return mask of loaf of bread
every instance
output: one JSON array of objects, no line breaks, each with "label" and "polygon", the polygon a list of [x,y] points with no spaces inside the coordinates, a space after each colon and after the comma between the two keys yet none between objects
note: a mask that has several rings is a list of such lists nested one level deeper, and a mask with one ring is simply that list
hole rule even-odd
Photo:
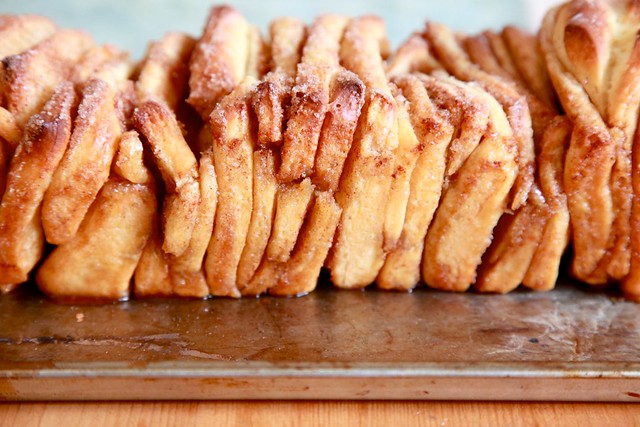
[{"label": "loaf of bread", "polygon": [[59,29],[46,17],[0,15],[0,261],[0,290],[5,293],[34,278],[42,291],[53,297],[122,300],[134,296],[231,297],[270,295],[291,296],[313,292],[323,268],[336,288],[355,289],[373,284],[382,289],[408,291],[420,285],[451,291],[509,292],[521,285],[540,291],[554,288],[564,256],[571,257],[569,274],[588,284],[620,283],[626,296],[640,298],[640,171],[634,158],[640,100],[640,49],[636,47],[640,10],[634,1],[572,0],[549,11],[538,35],[510,27],[468,36],[431,21],[392,52],[380,17],[323,15],[308,24],[293,18],[274,19],[266,37],[230,6],[213,7],[199,39],[174,31],[151,43],[142,61],[134,61],[117,47],[97,44],[82,31]]}]

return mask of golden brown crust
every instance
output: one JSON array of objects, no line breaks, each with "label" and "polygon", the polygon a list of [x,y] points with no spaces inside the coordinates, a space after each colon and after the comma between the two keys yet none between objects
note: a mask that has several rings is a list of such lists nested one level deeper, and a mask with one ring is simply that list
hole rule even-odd
[{"label": "golden brown crust", "polygon": [[188,83],[189,75],[189,61],[195,45],[195,41],[191,36],[176,32],[168,32],[161,39],[150,44],[140,67],[140,72],[136,81],[136,91],[138,99],[143,102],[151,97],[163,100],[171,109],[175,110],[184,98]]},{"label": "golden brown crust", "polygon": [[111,165],[121,133],[121,129],[115,107],[115,92],[102,80],[92,80],[84,88],[68,149],[60,163],[45,194],[42,209],[42,221],[47,241],[54,244],[60,244],[70,240],[76,233],[83,218],[100,189],[108,179]]},{"label": "golden brown crust", "polygon": [[282,159],[278,174],[279,181],[286,183],[293,182],[308,176],[312,173],[318,144],[329,101],[331,82],[340,65],[339,60],[340,42],[348,21],[346,17],[331,15],[322,15],[311,25],[304,47],[301,61],[298,65],[295,85],[292,90],[291,101],[281,154]]},{"label": "golden brown crust", "polygon": [[91,38],[85,33],[73,30],[60,30],[24,53],[7,57],[2,62],[4,71],[3,76],[4,95],[6,99],[6,108],[14,115],[17,125],[22,128],[33,114],[37,113],[51,96],[59,83],[66,79],[72,68],[82,55],[92,44]]},{"label": "golden brown crust", "polygon": [[116,90],[124,87],[125,83],[133,72],[133,64],[129,59],[128,53],[110,45],[105,45],[101,46],[93,46],[87,50],[73,67],[68,79],[78,86],[80,86],[93,79],[99,79],[104,81],[110,85]]},{"label": "golden brown crust", "polygon": [[409,190],[410,191],[403,228],[396,247],[388,253],[383,266],[376,280],[377,286],[383,289],[408,290],[416,286],[421,280],[420,267],[426,234],[440,200],[445,176],[447,162],[446,153],[454,132],[454,126],[449,121],[445,112],[437,108],[432,102],[425,86],[424,80],[429,80],[429,86],[447,85],[431,77],[422,76],[422,80],[414,75],[397,75],[393,80],[402,91],[408,102],[408,111],[410,118],[410,127],[405,128],[401,125],[399,131],[402,139],[403,132],[412,133],[420,144],[414,148],[419,156],[410,175]]},{"label": "golden brown crust", "polygon": [[264,251],[260,264],[248,284],[246,294],[258,295],[267,291],[281,281],[291,258],[295,246],[301,242],[299,236],[312,202],[314,187],[310,179],[306,178],[299,183],[289,184],[280,184],[275,196],[274,213],[267,245]]},{"label": "golden brown crust", "polygon": [[551,122],[542,139],[540,153],[538,157],[538,175],[542,192],[550,211],[541,239],[523,281],[524,286],[538,290],[549,290],[554,287],[560,270],[561,258],[569,242],[570,232],[570,217],[563,182],[563,168],[571,131],[571,124],[565,116],[559,116]]},{"label": "golden brown crust", "polygon": [[165,253],[162,249],[162,241],[159,218],[155,216],[152,220],[152,230],[141,256],[135,271],[133,292],[138,297],[161,297],[176,296],[198,298],[203,298],[209,296],[209,291],[202,268],[195,272],[190,272],[175,266],[175,259]]},{"label": "golden brown crust", "polygon": [[[639,161],[640,149],[640,141],[637,129],[632,143],[631,162],[634,166],[632,170],[632,188],[633,192],[631,216],[630,221],[630,266],[628,276],[624,278],[622,285],[622,289],[624,296],[635,301],[640,301],[640,197],[640,172],[637,167]],[[631,16],[638,17],[638,5],[633,3],[628,3],[629,6],[636,6]],[[624,98],[625,92],[620,92],[615,96],[620,96],[619,101],[626,105]],[[637,45],[634,45],[634,56],[637,55]]]},{"label": "golden brown crust", "polygon": [[71,84],[66,83],[59,87],[40,113],[36,114],[28,122],[22,139],[9,167],[6,189],[0,207],[0,284],[16,284],[26,281],[29,273],[43,255],[44,238],[40,217],[41,204],[47,189],[69,143],[75,103],[75,93]]},{"label": "golden brown crust", "polygon": [[134,273],[134,286],[133,291],[136,297],[148,297],[173,296],[173,285],[171,279],[169,262],[166,255],[162,249],[162,241],[160,221],[157,215],[152,217],[150,235],[142,252]]},{"label": "golden brown crust", "polygon": [[[311,208],[314,189],[309,178],[297,184],[281,185],[275,197],[275,211],[269,239],[261,261],[245,292],[249,294],[258,295],[267,291],[280,284],[280,294],[285,295],[287,286],[283,285],[284,277],[288,265],[291,265],[294,248],[299,245],[303,236],[299,236],[302,231],[307,213]],[[291,291],[293,296],[297,293],[294,286]],[[307,234],[314,232],[307,230]]]},{"label": "golden brown crust", "polygon": [[537,99],[541,100],[547,107],[556,110],[558,108],[556,96],[546,66],[538,37],[514,26],[507,25],[500,34],[513,61],[515,67],[526,87],[533,92]]},{"label": "golden brown crust", "polygon": [[486,72],[496,76],[499,76],[507,80],[514,80],[521,84],[519,76],[515,71],[515,68],[511,62],[507,60],[507,69],[504,68],[492,47],[492,40],[495,36],[495,32],[485,31],[477,35],[461,38],[461,45],[464,49],[470,60]]},{"label": "golden brown crust", "polygon": [[[340,68],[339,61],[340,40],[348,19],[338,16],[326,15],[317,19],[310,28],[303,51],[301,61],[297,68],[296,84],[292,90],[293,100],[288,112],[282,154],[282,162],[278,176],[282,183],[276,195],[276,208],[271,234],[264,258],[249,283],[246,292],[257,295],[277,285],[279,289],[272,292],[294,295],[311,286],[307,277],[317,276],[327,254],[317,250],[307,256],[294,249],[302,245],[307,250],[312,243],[308,239],[312,236],[331,240],[334,230],[328,231],[331,211],[324,203],[317,205],[312,202],[314,186],[306,176],[319,171],[313,166],[319,142],[325,143],[321,161],[320,175],[314,175],[314,179],[323,176],[325,165],[329,162],[337,162],[338,174],[335,178],[336,186],[341,164],[346,156],[346,151],[341,161],[334,159],[338,152],[331,147],[336,144],[349,147],[350,141],[337,141],[338,134],[344,137],[345,125],[340,120],[351,120],[351,133],[355,127],[360,106],[355,102],[358,111],[352,112],[353,102],[332,99],[334,84],[337,75],[358,78]],[[334,121],[330,115],[324,116],[328,108],[336,108],[335,104],[329,105],[329,101],[338,101],[338,111],[331,111],[343,114]],[[347,118],[340,110],[343,102]],[[297,268],[309,268],[304,273]],[[287,278],[288,270],[292,276]]]},{"label": "golden brown crust", "polygon": [[314,187],[308,177],[298,184],[294,184],[281,187],[277,193],[275,207],[275,215],[270,238],[266,250],[266,256],[268,260],[276,262],[285,262],[289,259],[311,201],[313,194]]},{"label": "golden brown crust", "polygon": [[396,104],[397,120],[397,131],[398,145],[394,151],[390,190],[386,205],[384,225],[384,251],[388,252],[395,249],[403,229],[409,196],[411,175],[424,145],[420,143],[413,130],[408,111],[408,102],[400,90],[393,83],[392,88]]},{"label": "golden brown crust", "polygon": [[[534,141],[537,145],[550,122],[559,113],[553,105],[548,105],[548,101],[539,98],[535,90],[542,90],[538,87],[542,84],[535,80],[536,87],[532,88],[527,81],[521,75],[520,69],[538,66],[540,61],[536,54],[538,50],[534,39],[527,38],[525,34],[514,29],[508,34],[519,34],[519,41],[525,45],[516,49],[519,51],[525,48],[530,49],[530,53],[513,56],[510,51],[504,38],[494,32],[486,31],[476,36],[463,38],[461,43],[472,62],[478,65],[482,70],[511,84],[521,95],[526,97],[531,116],[531,121]],[[544,82],[544,77],[539,77],[539,81]],[[546,76],[546,72],[541,72],[542,76]],[[530,42],[527,47],[526,41]]]},{"label": "golden brown crust", "polygon": [[130,281],[151,230],[152,219],[156,204],[154,190],[150,185],[133,184],[117,178],[108,180],[100,192],[77,233],[71,240],[57,247],[47,258],[38,271],[36,280],[41,290],[46,293],[58,297],[77,297],[102,298],[120,300],[128,298]]},{"label": "golden brown crust", "polygon": [[391,58],[387,69],[387,73],[390,77],[400,74],[408,74],[416,72],[425,73],[430,73],[434,71],[443,69],[442,65],[432,56],[427,40],[419,33],[413,33],[407,40],[402,43]]},{"label": "golden brown crust", "polygon": [[11,153],[17,146],[22,135],[22,131],[18,126],[12,113],[0,106],[0,138],[2,138],[7,148],[7,154]]},{"label": "golden brown crust", "polygon": [[484,257],[475,288],[481,291],[505,293],[515,288],[521,283],[533,289],[546,290],[553,288],[557,279],[561,258],[567,246],[569,237],[569,216],[563,186],[563,165],[571,128],[569,121],[564,117],[559,116],[551,121],[540,142],[540,149],[538,159],[538,172],[527,204],[511,215],[504,215],[496,229],[492,243]]},{"label": "golden brown crust", "polygon": [[[632,182],[633,188],[632,211],[630,226],[631,230],[630,237],[630,266],[629,273],[622,282],[622,290],[625,297],[636,301],[640,301],[640,173],[637,167],[633,168]],[[640,142],[638,134],[635,135],[633,146],[632,162],[637,165],[640,160]]]},{"label": "golden brown crust", "polygon": [[238,266],[237,280],[239,289],[243,295],[258,295],[264,292],[269,288],[256,287],[257,282],[250,282],[261,263],[270,238],[275,212],[275,200],[278,186],[276,176],[276,156],[272,150],[258,150],[253,153],[253,204],[250,223],[246,242]]},{"label": "golden brown crust", "polygon": [[[545,29],[553,32],[554,45],[559,48],[561,43],[566,46],[557,50],[558,59],[567,67],[578,82],[583,85],[585,90],[598,110],[606,111],[606,70],[610,57],[611,52],[608,48],[612,40],[612,11],[601,1],[588,1],[580,0],[565,4],[557,10],[557,18],[553,28]],[[594,21],[598,25],[593,25]]]},{"label": "golden brown crust", "polygon": [[249,104],[256,82],[250,77],[221,101],[211,115],[210,125],[213,143],[213,154],[219,191],[219,195],[213,233],[207,252],[205,263],[205,273],[211,294],[219,296],[241,297],[237,285],[237,270],[250,226],[252,206],[253,164],[253,153],[255,145],[255,136],[252,131]]},{"label": "golden brown crust", "polygon": [[320,272],[331,246],[334,234],[339,222],[341,210],[331,194],[327,192],[316,192],[309,212],[301,229],[298,240],[289,260],[282,267],[282,272],[277,276],[278,280],[277,284],[269,289],[269,294],[283,296],[298,296],[306,294],[314,290],[316,286]]},{"label": "golden brown crust", "polygon": [[196,221],[198,207],[201,201],[198,183],[198,173],[197,162],[194,154],[184,139],[179,125],[173,112],[162,103],[150,100],[145,102],[134,114],[133,119],[136,127],[145,137],[149,145],[157,166],[161,173],[165,184],[166,193],[163,206],[162,220],[163,226],[163,249],[166,253],[176,256],[180,256],[186,251],[192,236]]},{"label": "golden brown crust", "polygon": [[27,50],[52,35],[57,29],[56,25],[49,19],[45,17],[34,15],[2,15],[0,18],[0,59],[13,55],[19,54]]},{"label": "golden brown crust", "polygon": [[288,76],[295,77],[297,66],[300,60],[303,46],[306,36],[306,27],[303,21],[294,18],[285,17],[276,19],[270,24],[269,29],[271,40],[270,50],[272,71],[281,71]]},{"label": "golden brown crust", "polygon": [[150,182],[152,176],[144,165],[144,149],[138,134],[135,130],[131,130],[122,134],[119,144],[118,149],[112,169],[114,173],[130,182],[137,184],[144,184]]},{"label": "golden brown crust", "polygon": [[491,31],[486,31],[483,33],[488,40],[491,50],[501,69],[505,70],[506,74],[520,86],[526,87],[526,84],[520,75],[514,59],[505,42],[501,35]]},{"label": "golden brown crust", "polygon": [[136,295],[141,297],[158,296],[176,296],[202,298],[209,295],[209,291],[202,268],[205,252],[210,241],[217,202],[217,182],[210,152],[206,152],[200,157],[199,174],[199,187],[201,199],[196,211],[196,220],[187,249],[179,256],[175,257],[164,252],[160,223],[156,214],[153,218],[151,234],[141,255],[134,277],[134,291]]},{"label": "golden brown crust", "polygon": [[10,158],[9,153],[9,146],[1,136],[0,139],[0,201],[4,193],[6,184],[8,168],[9,158]]},{"label": "golden brown crust", "polygon": [[636,17],[633,27],[634,35],[622,34],[622,41],[614,42],[613,49],[619,49],[618,43],[625,43],[625,52],[620,54],[611,66],[607,109],[608,123],[611,128],[610,132],[617,146],[615,162],[612,173],[611,191],[616,214],[613,224],[613,234],[610,238],[609,251],[601,263],[601,268],[605,269],[610,278],[617,281],[621,280],[629,273],[630,263],[630,227],[633,194],[632,183],[633,166],[632,161],[632,154],[633,138],[637,132],[640,97],[640,68],[638,64],[640,60],[640,44],[634,34],[640,30],[640,20]]},{"label": "golden brown crust", "polygon": [[444,193],[437,211],[426,237],[422,268],[423,280],[430,286],[438,289],[464,291],[475,281],[477,268],[480,264],[482,255],[489,245],[494,227],[507,208],[508,196],[517,176],[517,144],[505,113],[495,99],[481,89],[473,86],[465,86],[449,78],[450,83],[460,87],[477,102],[484,102],[489,106],[490,119],[482,140],[463,165]]},{"label": "golden brown crust", "polygon": [[260,31],[256,26],[251,25],[248,29],[248,47],[245,77],[250,77],[258,80],[261,79],[268,70],[269,66],[269,55],[270,53],[269,46],[265,40],[264,40]]},{"label": "golden brown crust", "polygon": [[365,86],[355,73],[345,70],[341,70],[335,75],[331,85],[330,99],[319,140],[312,180],[318,190],[335,192],[338,188],[339,182],[353,139],[358,122],[365,100]]},{"label": "golden brown crust", "polygon": [[447,81],[448,77],[445,73],[438,72],[433,75],[434,78],[428,78],[423,75],[417,75],[426,87],[433,102],[443,113],[445,117],[454,128],[454,135],[447,148],[446,157],[446,165],[444,187],[446,188],[451,177],[455,176],[471,154],[476,148],[484,136],[490,116],[490,109],[486,102],[474,102],[474,97],[470,96],[464,89]]},{"label": "golden brown crust", "polygon": [[291,18],[276,19],[270,26],[271,40],[271,70],[258,85],[252,99],[252,105],[258,120],[258,135],[257,142],[260,147],[280,147],[283,143],[283,135],[286,122],[286,112],[289,106],[291,95],[291,89],[294,83],[297,65],[300,59],[303,44],[305,37],[305,26],[302,21]]},{"label": "golden brown crust", "polygon": [[602,118],[577,80],[565,71],[555,47],[555,23],[559,8],[550,10],[545,17],[540,37],[542,47],[553,84],[557,91],[559,99],[575,126],[567,153],[564,171],[564,180],[568,206],[571,216],[574,254],[572,271],[579,279],[587,278],[597,267],[599,261],[604,256],[613,218],[611,194],[609,184],[614,157],[614,147]]},{"label": "golden brown crust", "polygon": [[506,114],[518,144],[518,175],[509,207],[514,210],[525,203],[534,178],[535,164],[535,157],[531,124],[531,119],[526,98],[518,93],[510,84],[482,70],[470,61],[466,54],[459,44],[453,32],[442,24],[429,23],[424,34],[437,58],[447,70],[460,80],[477,83],[500,102]]},{"label": "golden brown crust", "polygon": [[281,72],[276,71],[268,74],[257,86],[252,98],[252,106],[258,121],[258,128],[257,143],[260,147],[269,148],[276,148],[282,145],[283,141],[283,133],[286,120],[285,112],[290,100],[290,92],[293,81],[291,77]]},{"label": "golden brown crust", "polygon": [[212,234],[214,218],[216,213],[218,192],[216,176],[213,160],[213,155],[210,150],[201,156],[199,163],[199,182],[200,202],[195,212],[195,223],[189,244],[184,253],[174,259],[172,266],[172,271],[194,273],[201,270],[205,253],[207,249]]},{"label": "golden brown crust", "polygon": [[341,58],[345,67],[356,74],[366,86],[366,99],[353,140],[353,144],[346,161],[335,198],[342,210],[341,220],[328,261],[332,281],[337,287],[354,288],[367,286],[374,281],[384,261],[383,243],[385,239],[384,232],[385,206],[390,187],[393,164],[393,152],[397,146],[397,125],[395,101],[388,85],[382,61],[386,43],[385,26],[379,18],[368,16],[352,20],[347,29],[342,43]]},{"label": "golden brown crust", "polygon": [[638,88],[639,68],[636,60],[640,52],[635,35],[639,27],[637,14],[628,12],[634,8],[633,2],[623,1],[609,4],[601,1],[590,2],[577,0],[554,9],[547,14],[541,32],[541,41],[550,73],[563,107],[573,122],[574,129],[565,167],[565,183],[572,220],[575,256],[572,269],[576,277],[591,283],[603,284],[610,279],[619,280],[625,277],[629,271],[632,198],[632,140],[636,132],[640,92]]},{"label": "golden brown crust", "polygon": [[[531,187],[527,203],[512,213],[508,213],[501,218],[495,230],[491,245],[484,255],[474,287],[479,291],[505,293],[515,288],[523,282],[532,283],[534,287],[554,286],[545,281],[549,276],[540,270],[541,264],[559,262],[561,255],[565,248],[562,237],[567,235],[568,229],[561,230],[562,226],[568,227],[568,222],[562,222],[562,217],[557,210],[549,206],[540,186],[539,177],[538,176]],[[520,42],[520,46],[515,46],[515,51],[528,51],[514,56],[504,32],[500,34],[488,31],[472,37],[461,38],[461,44],[472,62],[478,65],[483,71],[511,83],[518,92],[526,97],[530,110],[536,148],[540,153],[543,136],[558,113],[552,105],[539,98],[535,90],[540,90],[540,82],[544,82],[545,73],[533,83],[536,88],[531,88],[526,78],[521,75],[522,69],[539,67],[541,62],[538,46],[536,39],[512,27],[508,32],[511,38],[511,43]],[[544,249],[540,248],[543,244],[550,246]],[[530,268],[531,263],[535,263],[534,267]]]},{"label": "golden brown crust", "polygon": [[[134,65],[125,53],[109,45],[97,46],[82,32],[55,29],[47,20],[0,15],[0,40],[16,40],[0,67],[0,196],[0,293],[14,289],[40,260],[39,285],[50,295],[126,299],[133,275],[136,296],[235,297],[266,294],[293,296],[313,291],[324,266],[338,288],[362,288],[375,281],[381,289],[410,290],[421,282],[436,289],[506,293],[520,285],[543,291],[554,287],[565,248],[573,238],[572,275],[593,285],[623,280],[623,292],[640,301],[640,172],[636,171],[640,104],[640,3],[633,0],[573,0],[548,12],[539,37],[511,27],[467,37],[435,23],[410,37],[392,56],[380,18],[323,15],[307,27],[302,21],[284,17],[271,24],[269,42],[231,6],[213,7],[200,39],[173,32],[151,45],[143,61]],[[45,238],[59,247],[42,260]],[[58,87],[69,87],[68,97],[53,92]],[[62,109],[59,119],[46,116]]]},{"label": "golden brown crust", "polygon": [[170,266],[171,278],[174,293],[181,296],[204,297],[210,293],[202,270],[205,254],[212,236],[214,220],[216,214],[218,194],[218,190],[212,152],[209,150],[201,156],[199,163],[199,187],[201,200],[196,211],[196,219],[189,245],[183,254],[173,259]]},{"label": "golden brown crust", "polygon": [[190,92],[187,100],[198,112],[204,120],[208,120],[210,114],[219,100],[233,90],[247,74],[247,68],[250,45],[249,32],[250,28],[243,16],[230,6],[219,6],[211,10],[201,37],[197,42],[190,61],[189,67],[190,71],[189,86]]},{"label": "golden brown crust", "polygon": [[492,243],[484,255],[478,273],[474,288],[482,292],[506,293],[518,287],[523,281],[537,248],[539,247],[549,212],[544,199],[536,183],[534,183],[526,204],[515,213],[503,215],[495,229]]}]

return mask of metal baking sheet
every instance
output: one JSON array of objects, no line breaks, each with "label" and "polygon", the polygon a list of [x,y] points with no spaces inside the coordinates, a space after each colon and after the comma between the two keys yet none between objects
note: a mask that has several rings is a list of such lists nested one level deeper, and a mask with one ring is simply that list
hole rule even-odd
[{"label": "metal baking sheet", "polygon": [[364,291],[338,291],[326,286],[303,298],[215,299],[204,301],[173,299],[137,301],[103,305],[74,305],[54,303],[28,287],[0,298],[0,400],[219,399],[408,399],[640,401],[640,305],[564,282],[552,293],[519,291],[506,295],[452,294],[420,289],[410,294]]}]

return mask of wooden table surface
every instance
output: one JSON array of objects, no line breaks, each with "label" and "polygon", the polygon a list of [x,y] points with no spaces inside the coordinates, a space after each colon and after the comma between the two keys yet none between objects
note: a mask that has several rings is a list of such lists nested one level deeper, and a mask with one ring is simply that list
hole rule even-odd
[{"label": "wooden table surface", "polygon": [[89,426],[94,427],[132,425],[137,426],[161,426],[193,424],[212,426],[256,426],[263,425],[286,426],[315,425],[366,425],[473,426],[556,426],[561,425],[585,427],[590,426],[640,426],[640,405],[618,403],[513,403],[491,402],[358,402],[338,401],[316,402],[129,402],[105,403],[0,403],[0,426],[28,427],[33,426]]}]

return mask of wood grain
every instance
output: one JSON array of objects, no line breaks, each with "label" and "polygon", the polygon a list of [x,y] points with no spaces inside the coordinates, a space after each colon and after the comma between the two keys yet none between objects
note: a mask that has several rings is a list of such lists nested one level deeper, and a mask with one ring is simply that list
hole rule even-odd
[{"label": "wood grain", "polygon": [[370,402],[325,401],[321,402],[130,402],[108,403],[10,403],[0,404],[0,426],[7,427],[86,425],[97,427],[129,425],[154,427],[180,425],[188,421],[190,425],[225,426],[233,425],[246,426],[274,425],[279,426],[373,425],[460,426],[510,425],[517,426],[577,425],[581,427],[613,425],[640,426],[640,405],[629,404],[573,403],[428,402]]}]

